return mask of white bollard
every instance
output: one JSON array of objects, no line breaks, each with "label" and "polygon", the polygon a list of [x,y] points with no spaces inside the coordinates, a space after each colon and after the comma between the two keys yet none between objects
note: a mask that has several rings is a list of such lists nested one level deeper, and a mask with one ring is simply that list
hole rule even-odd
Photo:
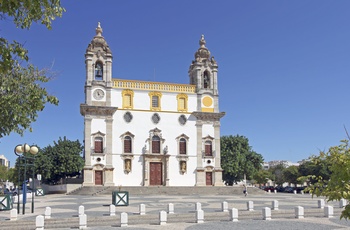
[{"label": "white bollard", "polygon": [[339,204],[339,208],[343,208],[347,205],[347,201],[343,198],[341,200],[340,198]]},{"label": "white bollard", "polygon": [[225,200],[223,203],[222,201],[222,212],[228,212],[228,204]]},{"label": "white bollard", "polygon": [[199,223],[204,223],[204,211],[202,210],[197,210],[196,213],[196,222]]},{"label": "white bollard", "polygon": [[333,210],[333,206],[326,206],[324,210],[324,213],[325,217],[329,218],[333,218],[333,213],[334,215]]},{"label": "white bollard", "polygon": [[277,189],[276,190],[275,188],[274,193],[277,194]]},{"label": "white bollard", "polygon": [[50,219],[51,217],[51,208],[50,207],[46,207],[45,212],[45,219]]},{"label": "white bollard", "polygon": [[120,215],[121,227],[127,227],[128,225],[128,214],[126,212],[122,212]]},{"label": "white bollard", "polygon": [[304,208],[302,206],[298,206],[296,207],[295,208],[295,218],[300,219],[304,218]]},{"label": "white bollard", "polygon": [[115,216],[116,215],[115,211],[116,213],[116,208],[114,204],[112,204],[109,206],[109,210],[110,216]]},{"label": "white bollard", "polygon": [[10,214],[10,220],[13,221],[17,220],[18,214],[17,213],[17,209],[11,209]]},{"label": "white bollard", "polygon": [[202,210],[201,203],[197,202],[195,205],[196,211]]},{"label": "white bollard", "polygon": [[254,210],[254,206],[253,201],[248,201],[247,204],[247,210],[249,211],[253,211]]},{"label": "white bollard", "polygon": [[167,221],[167,213],[164,211],[160,211],[159,214],[159,225],[165,225]]},{"label": "white bollard", "polygon": [[271,192],[270,188],[268,191],[269,195]]},{"label": "white bollard", "polygon": [[318,199],[318,208],[319,208],[323,209],[325,205],[325,203],[324,199],[320,199],[319,201]]},{"label": "white bollard", "polygon": [[140,204],[139,207],[139,214],[141,215],[145,215],[146,213],[146,211],[145,204]]},{"label": "white bollard", "polygon": [[79,215],[79,229],[86,229],[87,227],[87,215],[85,214],[81,214],[83,215]]},{"label": "white bollard", "polygon": [[273,200],[275,201],[272,201],[272,210],[278,210],[279,208],[279,202],[277,200]]},{"label": "white bollard", "polygon": [[301,189],[301,194],[304,195],[304,191],[302,190]]},{"label": "white bollard", "polygon": [[36,230],[44,230],[44,216],[40,215],[36,217],[36,223],[35,221],[36,225]]},{"label": "white bollard", "polygon": [[267,207],[266,207],[262,209],[263,220],[271,220],[271,209]]},{"label": "white bollard", "polygon": [[233,207],[230,211],[231,222],[232,220],[233,222],[238,221],[238,209],[234,208]]},{"label": "white bollard", "polygon": [[169,203],[168,206],[167,213],[170,214],[174,214],[174,204],[173,203]]},{"label": "white bollard", "polygon": [[82,205],[79,206],[78,214],[79,216],[84,214],[84,206]]},{"label": "white bollard", "polygon": [[296,194],[297,194],[297,190],[293,190],[293,193]]}]

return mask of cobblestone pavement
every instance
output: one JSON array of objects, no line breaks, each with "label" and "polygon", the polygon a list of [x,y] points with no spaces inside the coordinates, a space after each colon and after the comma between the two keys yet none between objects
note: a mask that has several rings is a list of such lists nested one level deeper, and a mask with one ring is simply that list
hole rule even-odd
[{"label": "cobblestone pavement", "polygon": [[[192,230],[221,229],[281,229],[285,230],[292,229],[350,229],[350,221],[340,220],[339,218],[342,208],[339,208],[339,202],[325,203],[334,207],[335,218],[326,218],[321,216],[313,217],[307,217],[307,210],[315,211],[319,210],[318,205],[319,198],[313,198],[308,194],[284,194],[286,193],[272,194],[267,193],[263,195],[250,195],[246,197],[237,195],[227,196],[189,195],[191,196],[130,196],[128,206],[116,206],[116,214],[119,219],[120,212],[127,212],[130,217],[138,214],[140,204],[145,204],[146,208],[146,214],[153,218],[150,222],[143,218],[134,225],[129,224],[128,229],[167,229],[171,230],[182,229]],[[95,218],[101,222],[99,227],[89,227],[88,221],[88,229],[119,229],[117,218],[115,224],[103,224],[102,217],[109,215],[109,206],[112,202],[112,196],[103,195],[99,196],[58,195],[48,195],[40,197],[35,197],[35,212],[31,213],[31,202],[29,199],[26,208],[26,215],[18,214],[18,221],[9,221],[10,211],[4,211],[0,212],[0,226],[8,226],[10,222],[14,229],[21,229],[14,226],[21,221],[34,222],[37,215],[44,215],[46,207],[51,207],[52,211],[52,219],[64,221],[64,218],[77,218],[79,205],[84,205],[87,218]],[[175,208],[175,213],[195,213],[195,202],[201,202],[204,214],[204,224],[197,224],[193,221],[184,220],[177,223],[169,223],[164,226],[160,226],[155,223],[154,218],[162,210],[167,210],[168,203],[173,203]],[[221,211],[221,203],[224,201],[228,202],[228,209],[237,208],[239,211],[239,222],[231,222],[227,220],[213,221],[206,221],[206,213],[216,213]],[[262,220],[261,211],[264,207],[270,207],[273,200],[279,201],[279,210],[290,210],[287,214],[274,218],[274,212],[272,212],[272,220],[268,221]],[[305,210],[305,219],[295,219],[293,212],[295,206],[303,206]],[[256,215],[252,215],[248,214],[246,202],[250,200],[254,202],[254,208]],[[68,227],[66,228],[54,228],[57,229],[74,229],[74,227]],[[144,224],[139,222],[145,220]],[[14,208],[18,208],[15,203]],[[246,214],[250,216],[243,216]]]}]

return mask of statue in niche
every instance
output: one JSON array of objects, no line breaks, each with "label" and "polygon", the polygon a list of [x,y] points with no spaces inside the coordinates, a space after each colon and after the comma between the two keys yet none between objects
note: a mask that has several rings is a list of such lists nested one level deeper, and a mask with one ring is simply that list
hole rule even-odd
[{"label": "statue in niche", "polygon": [[125,170],[128,174],[131,170],[131,161],[132,160],[128,159],[126,160],[125,161]]},{"label": "statue in niche", "polygon": [[183,172],[186,172],[186,162],[185,161],[181,161],[181,166],[180,164],[181,172],[185,173]]}]

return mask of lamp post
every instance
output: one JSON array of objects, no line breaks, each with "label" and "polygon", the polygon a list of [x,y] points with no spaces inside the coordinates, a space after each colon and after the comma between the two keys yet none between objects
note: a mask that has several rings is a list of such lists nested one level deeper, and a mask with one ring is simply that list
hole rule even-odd
[{"label": "lamp post", "polygon": [[[19,203],[20,199],[20,191],[19,187],[20,183],[20,168],[22,158],[24,161],[24,174],[23,183],[22,187],[23,191],[22,199],[23,203],[23,209],[22,214],[25,214],[25,207],[27,192],[26,179],[26,175],[27,165],[29,165],[33,166],[33,175],[32,180],[33,178],[32,198],[32,214],[34,211],[34,192],[35,188],[34,183],[34,162],[35,156],[38,152],[38,148],[35,146],[30,146],[27,144],[23,144],[25,145],[17,145],[14,150],[14,152],[19,158],[19,162],[18,177],[19,175],[18,182],[18,196],[17,211],[19,215],[20,205]],[[34,157],[30,157],[25,155],[26,153],[31,153]],[[31,159],[33,163],[31,164],[27,163],[27,159]]]}]

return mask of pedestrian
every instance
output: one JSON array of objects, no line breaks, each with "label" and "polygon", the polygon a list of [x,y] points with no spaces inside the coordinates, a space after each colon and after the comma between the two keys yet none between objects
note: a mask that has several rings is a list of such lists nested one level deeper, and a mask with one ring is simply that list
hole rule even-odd
[{"label": "pedestrian", "polygon": [[244,192],[245,198],[248,194],[247,189],[245,185],[243,185],[244,187],[243,194]]}]

